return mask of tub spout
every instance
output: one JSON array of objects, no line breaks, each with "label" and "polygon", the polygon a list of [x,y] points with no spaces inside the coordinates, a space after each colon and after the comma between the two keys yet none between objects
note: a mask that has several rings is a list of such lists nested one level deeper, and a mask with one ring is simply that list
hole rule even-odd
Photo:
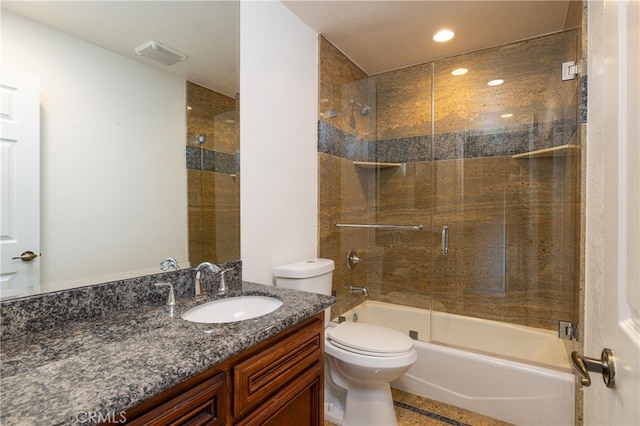
[{"label": "tub spout", "polygon": [[349,288],[350,292],[352,293],[356,292],[360,292],[364,295],[362,296],[368,297],[368,289],[367,291],[366,287],[359,287],[351,285]]}]

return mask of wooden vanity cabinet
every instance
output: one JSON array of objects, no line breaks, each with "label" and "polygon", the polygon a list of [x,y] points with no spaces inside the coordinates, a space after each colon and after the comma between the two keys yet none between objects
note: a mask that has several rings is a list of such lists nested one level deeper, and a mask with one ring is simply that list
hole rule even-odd
[{"label": "wooden vanity cabinet", "polygon": [[[312,318],[310,322],[286,331],[281,338],[271,342],[266,342],[262,349],[251,353],[234,363],[231,370],[233,385],[233,407],[234,423],[241,425],[268,424],[279,425],[320,425],[322,420],[323,382],[323,314]],[[297,423],[292,420],[299,417]]]},{"label": "wooden vanity cabinet", "polygon": [[248,415],[233,423],[241,426],[250,425],[288,426],[309,425],[320,426],[324,424],[323,409],[323,366],[316,365],[293,382],[279,391],[256,408],[250,411]]},{"label": "wooden vanity cabinet", "polygon": [[226,372],[219,372],[214,376],[172,398],[155,408],[127,423],[131,425],[152,425],[156,426],[175,425],[212,425],[221,426],[226,424],[227,416],[227,404],[226,391],[227,387],[225,382]]},{"label": "wooden vanity cabinet", "polygon": [[322,426],[324,421],[323,411],[324,339],[324,311],[293,326],[220,364],[160,394],[126,412],[127,424],[134,425],[261,425]]}]

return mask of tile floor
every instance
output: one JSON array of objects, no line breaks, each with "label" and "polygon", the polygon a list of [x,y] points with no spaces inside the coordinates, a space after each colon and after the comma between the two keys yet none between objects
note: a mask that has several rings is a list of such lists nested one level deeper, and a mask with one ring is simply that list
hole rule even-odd
[{"label": "tile floor", "polygon": [[[395,403],[395,408],[399,426],[441,426],[445,425],[462,426],[509,426],[511,424],[459,408],[401,391],[396,389],[392,389],[393,398]],[[325,421],[324,426],[334,426],[332,422]]]}]

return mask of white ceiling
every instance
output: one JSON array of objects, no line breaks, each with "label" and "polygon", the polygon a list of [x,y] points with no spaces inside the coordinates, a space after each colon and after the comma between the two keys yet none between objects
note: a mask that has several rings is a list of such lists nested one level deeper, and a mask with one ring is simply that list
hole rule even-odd
[{"label": "white ceiling", "polygon": [[[227,1],[92,1],[2,1],[2,8],[121,55],[125,56],[232,97],[239,91],[239,0]],[[159,41],[188,55],[186,60],[167,67],[135,53],[134,48],[150,40]]]},{"label": "white ceiling", "polygon": [[[312,1],[282,1],[290,10],[315,31],[324,35],[366,72],[371,75],[428,61],[562,30],[569,0],[537,1],[369,1]],[[119,54],[123,55],[233,97],[239,88],[239,0],[223,1],[200,0],[146,1],[3,1],[2,8]],[[188,59],[168,67],[139,56],[133,51],[136,46],[151,40],[160,41],[188,55]],[[439,44],[432,41],[433,32],[446,26],[456,32],[456,37],[448,43]]]},{"label": "white ceiling", "polygon": [[[461,0],[433,1],[428,0],[418,1],[326,1],[284,0],[284,4],[295,14],[315,31],[321,33],[369,75],[427,62],[440,58],[452,56],[563,30],[569,4],[569,0],[533,1],[465,1]],[[454,39],[445,43],[435,43],[431,37],[442,28],[452,29],[456,34]]]}]

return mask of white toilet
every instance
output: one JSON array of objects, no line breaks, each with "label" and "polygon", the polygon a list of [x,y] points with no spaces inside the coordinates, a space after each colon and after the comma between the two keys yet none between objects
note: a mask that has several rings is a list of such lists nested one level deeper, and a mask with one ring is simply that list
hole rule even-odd
[{"label": "white toilet", "polygon": [[[338,324],[329,321],[329,308],[325,313],[325,419],[342,426],[357,425],[396,425],[397,421],[389,383],[402,375],[415,363],[417,356],[411,339],[398,331],[372,324],[345,322]],[[276,267],[274,271],[277,286],[286,288],[331,295],[334,262],[329,259],[312,259],[304,261]]]}]

